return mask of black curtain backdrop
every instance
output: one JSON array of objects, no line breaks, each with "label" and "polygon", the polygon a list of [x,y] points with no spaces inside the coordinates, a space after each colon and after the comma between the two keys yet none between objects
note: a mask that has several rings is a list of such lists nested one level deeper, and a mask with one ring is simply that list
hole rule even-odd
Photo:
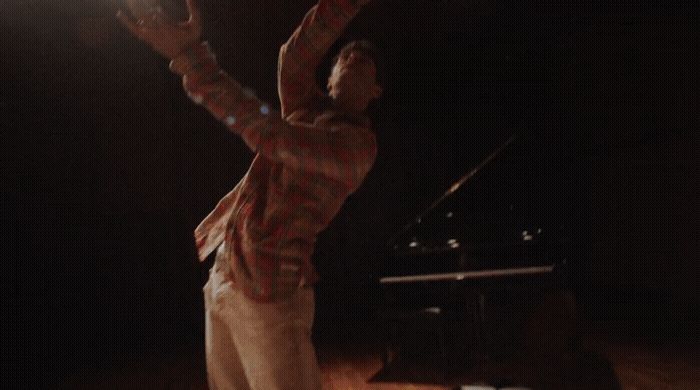
[{"label": "black curtain backdrop", "polygon": [[[650,5],[646,2],[500,2],[441,0],[376,0],[351,24],[347,35],[374,40],[387,57],[386,93],[374,114],[381,153],[364,186],[351,197],[330,228],[321,235],[314,259],[323,279],[317,287],[317,319],[314,336],[319,343],[371,341],[377,292],[373,281],[390,237],[514,131],[522,132],[524,158],[535,173],[529,183],[513,183],[512,191],[534,191],[534,207],[561,221],[573,274],[571,284],[588,319],[630,319],[640,325],[631,332],[684,334],[684,324],[697,321],[698,251],[697,183],[698,117],[698,7],[691,2]],[[201,292],[211,262],[197,264],[191,231],[245,172],[252,156],[243,143],[183,94],[179,79],[169,73],[166,62],[127,34],[113,17],[118,1],[75,0],[62,2],[18,0],[3,4],[0,14],[0,101],[2,193],[2,379],[15,388],[14,378],[33,378],[37,385],[55,383],[68,373],[112,367],[138,356],[172,354],[203,348],[203,306]],[[277,51],[313,1],[200,0],[206,36],[225,70],[277,106],[275,78]]]}]

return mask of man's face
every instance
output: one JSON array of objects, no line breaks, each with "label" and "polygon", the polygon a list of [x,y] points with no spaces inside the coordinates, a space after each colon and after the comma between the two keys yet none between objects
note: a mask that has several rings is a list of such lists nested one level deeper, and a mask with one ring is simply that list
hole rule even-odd
[{"label": "man's face", "polygon": [[340,54],[332,70],[328,80],[328,86],[329,94],[334,100],[338,108],[353,112],[361,112],[365,110],[370,102],[380,96],[382,91],[376,80],[376,67],[374,62],[371,57],[359,50],[352,49]]}]

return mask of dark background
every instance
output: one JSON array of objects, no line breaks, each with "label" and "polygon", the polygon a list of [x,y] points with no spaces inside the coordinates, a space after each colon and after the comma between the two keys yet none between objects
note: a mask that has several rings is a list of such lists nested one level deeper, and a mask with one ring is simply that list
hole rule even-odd
[{"label": "dark background", "polygon": [[[628,320],[628,333],[663,341],[694,340],[698,333],[698,241],[697,186],[699,110],[698,3],[539,1],[376,0],[351,24],[349,35],[373,39],[387,56],[386,92],[374,118],[381,152],[372,173],[321,238],[314,259],[323,279],[317,287],[317,343],[350,343],[372,339],[376,289],[373,281],[390,236],[512,133],[518,131],[537,178],[511,190],[534,192],[537,206],[562,222],[573,277],[570,283],[586,320]],[[113,367],[141,356],[177,354],[203,348],[203,305],[200,291],[211,263],[197,264],[191,231],[246,170],[252,156],[243,143],[203,110],[190,102],[163,60],[120,28],[113,16],[117,2],[78,0],[61,2],[14,0],[0,6],[0,102],[2,193],[2,379],[10,384],[27,376],[39,384],[55,383],[70,373]],[[275,74],[277,51],[313,2],[272,0],[201,0],[206,35],[223,68],[266,100],[277,105]]]}]

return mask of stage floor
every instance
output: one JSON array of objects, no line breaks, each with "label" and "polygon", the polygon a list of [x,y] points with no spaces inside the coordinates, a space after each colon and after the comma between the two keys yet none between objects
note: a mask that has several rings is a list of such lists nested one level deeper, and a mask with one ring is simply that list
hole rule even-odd
[{"label": "stage floor", "polygon": [[[565,374],[571,377],[593,375],[606,375],[605,366],[612,370],[607,374],[614,376],[621,389],[686,390],[700,389],[700,355],[697,344],[677,343],[673,345],[655,342],[609,340],[606,336],[597,335],[585,341],[586,356],[599,358],[581,360],[581,366]],[[528,377],[528,373],[533,371],[534,362],[515,362],[512,366],[492,364],[490,368],[482,366],[461,373],[455,373],[446,379],[440,378],[439,367],[406,366],[392,372],[383,371],[380,356],[381,346],[366,345],[361,347],[355,346],[329,347],[325,346],[319,347],[319,361],[322,369],[324,389],[422,389],[452,389],[457,384],[471,384],[479,381],[479,373],[501,373],[511,371],[510,382],[518,382],[517,378]],[[207,389],[203,352],[195,351],[189,354],[166,358],[142,357],[125,362],[122,366],[99,372],[73,372],[62,387],[69,389]],[[548,372],[553,376],[562,374],[555,364],[538,372]],[[546,388],[559,388],[562,382],[552,377]],[[574,384],[563,386],[567,389],[585,388]],[[602,383],[609,383],[607,378],[602,377],[595,379]],[[589,366],[590,361],[598,362]]]}]

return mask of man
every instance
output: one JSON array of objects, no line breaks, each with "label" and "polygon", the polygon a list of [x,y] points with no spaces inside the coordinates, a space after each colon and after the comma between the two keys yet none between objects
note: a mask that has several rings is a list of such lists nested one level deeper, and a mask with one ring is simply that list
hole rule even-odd
[{"label": "man", "polygon": [[377,81],[377,70],[371,47],[363,41],[349,43],[339,54],[328,79],[328,94],[324,94],[314,81],[317,66],[348,23],[368,1],[321,0],[306,15],[302,23],[280,50],[278,76],[281,113],[276,112],[248,92],[219,68],[206,43],[201,41],[200,13],[193,0],[187,0],[190,20],[180,23],[171,22],[158,8],[136,23],[120,11],[117,16],[129,30],[171,61],[170,69],[183,77],[183,86],[192,100],[202,105],[242,139],[256,154],[250,169],[234,189],[222,199],[194,232],[201,261],[217,248],[215,264],[205,287],[207,367],[210,387],[224,389],[317,389],[321,387],[321,378],[310,336],[314,313],[314,295],[310,286],[318,279],[310,260],[317,234],[327,227],[348,196],[357,189],[372,166],[376,155],[376,141],[364,112],[370,102],[381,95],[382,90]]}]

